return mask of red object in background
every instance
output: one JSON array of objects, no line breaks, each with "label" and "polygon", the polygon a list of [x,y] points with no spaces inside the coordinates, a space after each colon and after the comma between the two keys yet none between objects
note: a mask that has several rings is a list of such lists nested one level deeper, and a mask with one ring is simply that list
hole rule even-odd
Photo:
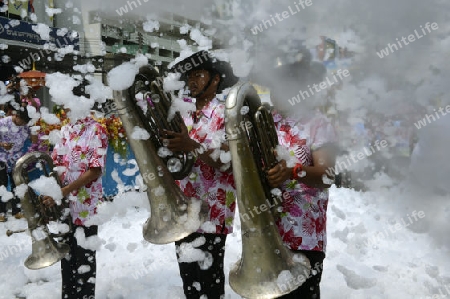
[{"label": "red object in background", "polygon": [[29,0],[28,5],[28,12],[30,13],[34,13],[35,11],[33,4],[33,1],[35,0]]},{"label": "red object in background", "polygon": [[33,64],[33,69],[30,71],[24,72],[18,75],[18,77],[24,79],[27,83],[27,85],[31,87],[35,90],[37,90],[44,86],[45,86],[45,79],[46,73],[45,73],[35,70],[34,66]]}]

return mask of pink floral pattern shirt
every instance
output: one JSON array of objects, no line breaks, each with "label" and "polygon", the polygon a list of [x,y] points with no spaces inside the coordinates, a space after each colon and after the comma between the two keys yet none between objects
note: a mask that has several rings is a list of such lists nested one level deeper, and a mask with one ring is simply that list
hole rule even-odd
[{"label": "pink floral pattern shirt", "polygon": [[[195,163],[190,174],[182,180],[176,181],[186,196],[203,200],[207,202],[209,206],[209,217],[207,221],[211,222],[216,228],[215,233],[220,234],[227,234],[232,233],[236,202],[236,192],[233,174],[231,170],[227,171],[222,171],[208,165],[198,158]],[[221,144],[225,139],[225,122],[224,117],[225,107],[224,103],[215,98],[204,107],[200,113],[192,112],[189,117],[184,118],[185,123],[189,131],[189,136],[209,149],[215,149],[218,153]]]},{"label": "pink floral pattern shirt", "polygon": [[[283,200],[281,216],[277,223],[278,228],[283,241],[291,250],[309,250],[326,252],[326,214],[328,202],[328,189],[314,188],[295,180],[287,180],[282,185]],[[296,157],[299,163],[309,166],[313,165],[312,152],[326,144],[335,142],[336,136],[334,129],[326,117],[319,114],[306,118],[299,119],[288,118],[284,118],[275,111],[273,114],[275,124],[277,128],[278,138],[279,144],[285,147],[289,150],[291,155]]]},{"label": "pink floral pattern shirt", "polygon": [[[87,117],[72,124],[65,125],[61,128],[62,138],[61,142],[54,147],[52,155],[55,166],[62,166],[65,168],[61,177],[61,182],[65,185],[71,183],[77,179],[90,168],[97,167],[104,169],[106,161],[106,154],[108,143],[108,139],[106,131],[100,124],[90,117]],[[72,220],[75,225],[84,225],[85,222],[96,213],[97,206],[102,200],[102,178],[100,177],[77,190],[73,191],[68,197],[71,216]]]}]

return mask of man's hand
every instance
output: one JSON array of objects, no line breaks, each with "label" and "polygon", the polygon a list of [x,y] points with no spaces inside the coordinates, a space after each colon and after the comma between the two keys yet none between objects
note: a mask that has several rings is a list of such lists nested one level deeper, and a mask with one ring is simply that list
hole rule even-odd
[{"label": "man's hand", "polygon": [[[51,196],[40,195],[39,198],[41,202],[45,206],[49,208],[50,208],[57,204]],[[61,188],[61,192],[63,197],[65,197],[69,195],[70,194],[70,190],[66,187]]]},{"label": "man's hand", "polygon": [[4,148],[5,150],[9,150],[13,147],[14,143],[2,142],[1,144],[0,142],[0,146]]},{"label": "man's hand", "polygon": [[273,188],[279,187],[282,183],[291,177],[292,172],[292,168],[290,168],[286,167],[286,162],[285,160],[281,160],[278,164],[271,168],[267,173],[267,178],[270,185]]},{"label": "man's hand", "polygon": [[65,197],[69,195],[70,193],[70,191],[67,187],[66,185],[65,187],[61,188],[62,196]]},{"label": "man's hand", "polygon": [[199,145],[199,144],[189,137],[188,131],[186,126],[182,121],[181,126],[181,132],[178,133],[173,131],[164,130],[164,135],[162,141],[165,146],[172,152],[190,152],[195,150]]},{"label": "man's hand", "polygon": [[40,195],[39,198],[41,202],[45,207],[50,208],[56,205],[56,203],[52,197],[43,195]]}]

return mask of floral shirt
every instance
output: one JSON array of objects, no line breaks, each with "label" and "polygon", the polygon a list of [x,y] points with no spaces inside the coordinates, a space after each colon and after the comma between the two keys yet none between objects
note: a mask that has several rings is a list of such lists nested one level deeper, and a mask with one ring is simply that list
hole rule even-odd
[{"label": "floral shirt", "polygon": [[[236,200],[236,192],[233,175],[231,171],[222,171],[206,164],[201,159],[197,159],[190,174],[182,180],[176,181],[186,196],[204,200],[209,204],[209,220],[216,228],[215,233],[222,234],[228,234],[232,232]],[[196,113],[192,112],[189,117],[184,118],[185,123],[189,131],[189,136],[209,149],[216,149],[216,153],[220,154],[220,145],[225,139],[225,124],[224,115],[225,105],[216,98],[204,107],[200,113]]]},{"label": "floral shirt", "polygon": [[24,155],[24,145],[25,141],[29,138],[30,134],[30,130],[27,125],[21,126],[16,126],[12,120],[12,116],[11,116],[0,119],[0,142],[13,143],[12,149],[8,150],[0,146],[0,161],[7,163],[8,171],[12,171],[13,167],[14,167],[16,162],[20,157]]},{"label": "floral shirt", "polygon": [[[326,214],[328,202],[328,189],[314,188],[300,182],[293,180],[288,180],[282,184],[283,202],[281,216],[277,223],[279,231],[285,244],[292,250],[312,250],[325,252],[326,246]],[[335,142],[336,136],[333,128],[327,119],[321,115],[317,115],[299,120],[291,118],[284,118],[275,111],[273,117],[277,129],[279,144],[289,149],[291,155],[296,157],[298,161],[303,165],[311,166],[313,164],[312,151],[317,149],[328,143]]]},{"label": "floral shirt", "polygon": [[[61,177],[61,182],[65,185],[71,183],[77,179],[90,168],[97,167],[104,169],[106,161],[106,154],[108,143],[107,135],[105,129],[97,122],[90,117],[86,117],[73,124],[69,124],[62,127],[61,131],[62,137],[61,142],[55,145],[52,154],[55,166],[62,166],[65,168]],[[84,225],[85,222],[96,213],[97,206],[102,199],[102,178],[100,177],[77,190],[73,191],[69,196],[69,203],[72,220],[75,225]]]},{"label": "floral shirt", "polygon": [[39,127],[36,133],[37,135],[37,142],[33,143],[30,147],[28,151],[31,152],[35,151],[39,151],[48,153],[52,150],[52,146],[49,140],[49,134],[54,130],[60,131],[62,126],[67,124],[70,120],[67,118],[60,118],[60,123],[56,124],[49,125],[41,118],[36,122],[36,126]]}]

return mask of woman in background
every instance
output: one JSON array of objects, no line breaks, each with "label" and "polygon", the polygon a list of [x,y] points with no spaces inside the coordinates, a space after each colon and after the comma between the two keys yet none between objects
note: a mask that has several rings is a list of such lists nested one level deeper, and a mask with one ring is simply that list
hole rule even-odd
[{"label": "woman in background", "polygon": [[[27,125],[30,120],[26,107],[22,107],[18,101],[18,98],[14,104],[15,105],[8,105],[11,109],[11,115],[0,119],[0,185],[7,187],[9,181],[11,185],[11,190],[14,190],[15,186],[12,176],[12,171],[16,162],[24,153],[24,145],[26,141],[30,136],[30,130]],[[19,206],[20,200],[18,197],[15,196],[10,200],[13,214],[17,220],[24,217]],[[5,222],[7,212],[6,201],[0,199],[0,222]]]}]

